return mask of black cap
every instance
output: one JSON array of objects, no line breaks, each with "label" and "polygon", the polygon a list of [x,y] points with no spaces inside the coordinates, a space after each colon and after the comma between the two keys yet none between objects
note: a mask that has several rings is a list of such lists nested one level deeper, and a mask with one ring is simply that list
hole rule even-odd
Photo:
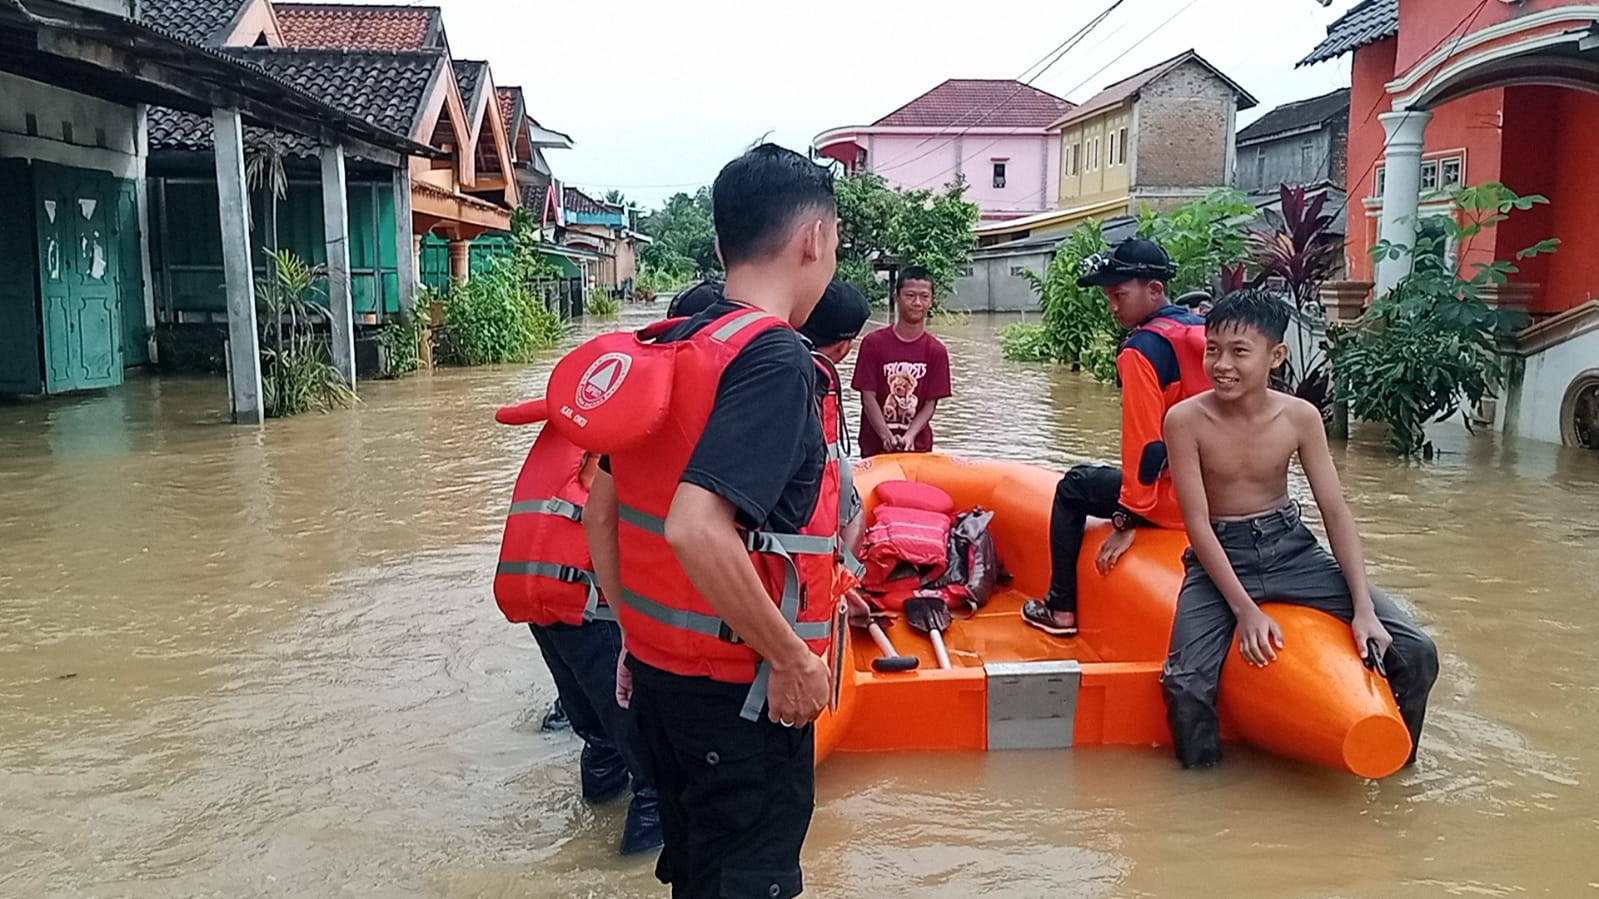
[{"label": "black cap", "polygon": [[721,282],[713,280],[706,280],[698,283],[678,293],[668,304],[667,318],[689,317],[697,314],[723,298],[723,286]]},{"label": "black cap", "polygon": [[871,315],[870,303],[860,290],[845,281],[834,279],[829,284],[817,305],[799,330],[814,346],[823,347],[845,340],[852,340],[860,334]]},{"label": "black cap", "polygon": [[1097,253],[1083,260],[1079,270],[1084,274],[1076,281],[1078,287],[1111,286],[1133,279],[1168,281],[1176,275],[1175,267],[1162,247],[1150,239],[1130,238],[1118,244],[1110,253]]}]

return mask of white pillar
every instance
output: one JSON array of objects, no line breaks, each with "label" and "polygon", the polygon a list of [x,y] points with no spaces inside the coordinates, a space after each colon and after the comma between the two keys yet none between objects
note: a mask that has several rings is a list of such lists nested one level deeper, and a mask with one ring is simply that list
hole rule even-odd
[{"label": "white pillar", "polygon": [[393,183],[395,218],[395,247],[398,271],[399,309],[406,314],[414,314],[417,291],[420,280],[419,259],[420,241],[413,236],[411,182],[408,158],[403,158],[394,173]]},{"label": "white pillar", "polygon": [[331,352],[333,364],[347,383],[353,387],[355,383],[353,299],[350,272],[348,199],[343,151],[339,146],[323,145],[320,150],[322,196],[328,280],[328,298],[332,323]]},{"label": "white pillar", "polygon": [[1377,117],[1386,130],[1385,173],[1379,240],[1407,248],[1400,258],[1376,261],[1374,296],[1383,296],[1409,273],[1413,261],[1411,251],[1416,241],[1422,155],[1426,125],[1433,115],[1430,111],[1407,110],[1384,113]]},{"label": "white pillar", "polygon": [[247,194],[242,136],[242,121],[238,109],[217,109],[213,111],[214,142],[229,332],[229,370],[234,422],[242,424],[261,424],[263,417],[260,359],[249,233]]}]

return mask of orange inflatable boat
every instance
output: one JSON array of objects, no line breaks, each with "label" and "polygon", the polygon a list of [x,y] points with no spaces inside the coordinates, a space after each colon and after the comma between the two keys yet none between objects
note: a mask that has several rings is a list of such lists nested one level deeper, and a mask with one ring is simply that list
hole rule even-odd
[{"label": "orange inflatable boat", "polygon": [[[817,763],[837,752],[1036,749],[1092,745],[1169,745],[1170,737],[1158,680],[1175,611],[1187,537],[1180,531],[1140,530],[1137,541],[1108,576],[1098,575],[1093,561],[1109,525],[1091,526],[1079,566],[1081,634],[1068,640],[1049,636],[1025,624],[1018,613],[1025,596],[1041,596],[1049,581],[1048,518],[1059,473],[1023,463],[967,460],[934,454],[876,456],[855,466],[855,480],[871,522],[876,484],[907,479],[939,486],[964,510],[978,505],[995,513],[989,529],[1002,564],[1014,579],[971,618],[956,618],[942,635],[951,668],[939,668],[932,640],[899,620],[885,630],[896,652],[920,659],[914,671],[875,670],[873,662],[886,653],[866,630],[852,627],[842,655],[838,705],[817,722]],[[1362,666],[1346,625],[1321,611],[1273,603],[1269,609],[1284,631],[1285,646],[1274,663],[1258,669],[1244,663],[1235,646],[1223,672],[1219,702],[1224,739],[1239,740],[1277,754],[1373,778],[1393,774],[1408,760],[1410,740],[1385,679]]]}]

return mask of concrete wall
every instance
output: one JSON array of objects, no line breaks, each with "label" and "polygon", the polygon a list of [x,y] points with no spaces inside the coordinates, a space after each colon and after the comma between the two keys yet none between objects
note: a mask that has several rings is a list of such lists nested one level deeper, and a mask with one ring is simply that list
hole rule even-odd
[{"label": "concrete wall", "polygon": [[1274,191],[1282,184],[1310,184],[1331,178],[1335,154],[1333,134],[1330,128],[1314,132],[1290,135],[1238,148],[1234,185],[1245,192]]},{"label": "concrete wall", "polygon": [[120,105],[6,73],[0,73],[0,130],[0,156],[33,159],[108,172],[119,178],[142,179],[144,172],[143,150],[140,145],[141,112],[137,107]]},{"label": "concrete wall", "polygon": [[1002,312],[1035,311],[1039,309],[1039,300],[1030,283],[1017,269],[1028,269],[1043,275],[1054,253],[1053,249],[1041,248],[1011,255],[974,259],[971,263],[971,274],[957,278],[954,295],[949,299],[951,308],[982,312]]},{"label": "concrete wall", "polygon": [[[1059,146],[1057,138],[1042,132],[1026,135],[981,134],[981,128],[974,131],[957,137],[931,134],[872,134],[861,139],[868,144],[867,169],[884,178],[888,184],[897,188],[939,190],[963,174],[967,183],[966,200],[978,204],[984,216],[1029,214],[1054,208],[1058,182],[1057,165]],[[1004,188],[994,187],[993,164],[1002,161],[1007,169]]]},{"label": "concrete wall", "polygon": [[1149,199],[1155,207],[1162,198],[1180,200],[1201,195],[1232,180],[1230,161],[1235,132],[1236,96],[1228,84],[1196,61],[1187,62],[1143,88],[1134,114],[1132,183],[1136,194]]},{"label": "concrete wall", "polygon": [[1580,375],[1599,369],[1599,330],[1590,330],[1526,358],[1519,385],[1514,385],[1505,401],[1502,425],[1508,433],[1523,437],[1555,443],[1562,443],[1560,415],[1566,392]]}]

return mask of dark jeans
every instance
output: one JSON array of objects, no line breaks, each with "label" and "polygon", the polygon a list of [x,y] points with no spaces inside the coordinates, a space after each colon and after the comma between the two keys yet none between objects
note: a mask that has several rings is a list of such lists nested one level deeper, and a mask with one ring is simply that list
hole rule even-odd
[{"label": "dark jeans", "polygon": [[675,675],[628,657],[635,678],[631,704],[638,721],[641,757],[657,788],[664,845],[655,870],[660,881],[671,884],[673,899],[739,897],[789,899],[803,891],[800,853],[814,809],[814,726],[787,728],[770,721],[764,714],[755,723],[739,717],[750,686]]},{"label": "dark jeans", "polygon": [[1108,518],[1115,512],[1120,498],[1122,475],[1119,467],[1100,465],[1080,465],[1072,468],[1062,477],[1057,486],[1050,520],[1050,544],[1052,560],[1052,577],[1050,587],[1044,598],[1045,605],[1052,611],[1075,613],[1077,606],[1077,568],[1089,516]]},{"label": "dark jeans", "polygon": [[[1217,692],[1223,664],[1229,655],[1237,619],[1191,549],[1185,553],[1186,576],[1181,589],[1169,650],[1161,678],[1176,755],[1185,767],[1214,765],[1220,760],[1220,741],[1216,710]],[[1297,505],[1246,521],[1214,523],[1213,527],[1238,577],[1253,599],[1295,603],[1321,609],[1349,623],[1354,613],[1352,597],[1340,566],[1301,520]],[[1439,671],[1435,644],[1387,594],[1373,587],[1370,591],[1377,616],[1394,640],[1383,661],[1400,711],[1413,740],[1412,762],[1421,736],[1428,695]]]},{"label": "dark jeans", "polygon": [[596,772],[614,772],[620,764],[631,774],[634,794],[649,790],[650,783],[638,758],[636,728],[632,714],[618,705],[615,698],[617,660],[622,647],[621,630],[615,622],[597,620],[581,624],[528,625],[550,670],[572,729],[585,743],[582,760],[586,775]]}]

